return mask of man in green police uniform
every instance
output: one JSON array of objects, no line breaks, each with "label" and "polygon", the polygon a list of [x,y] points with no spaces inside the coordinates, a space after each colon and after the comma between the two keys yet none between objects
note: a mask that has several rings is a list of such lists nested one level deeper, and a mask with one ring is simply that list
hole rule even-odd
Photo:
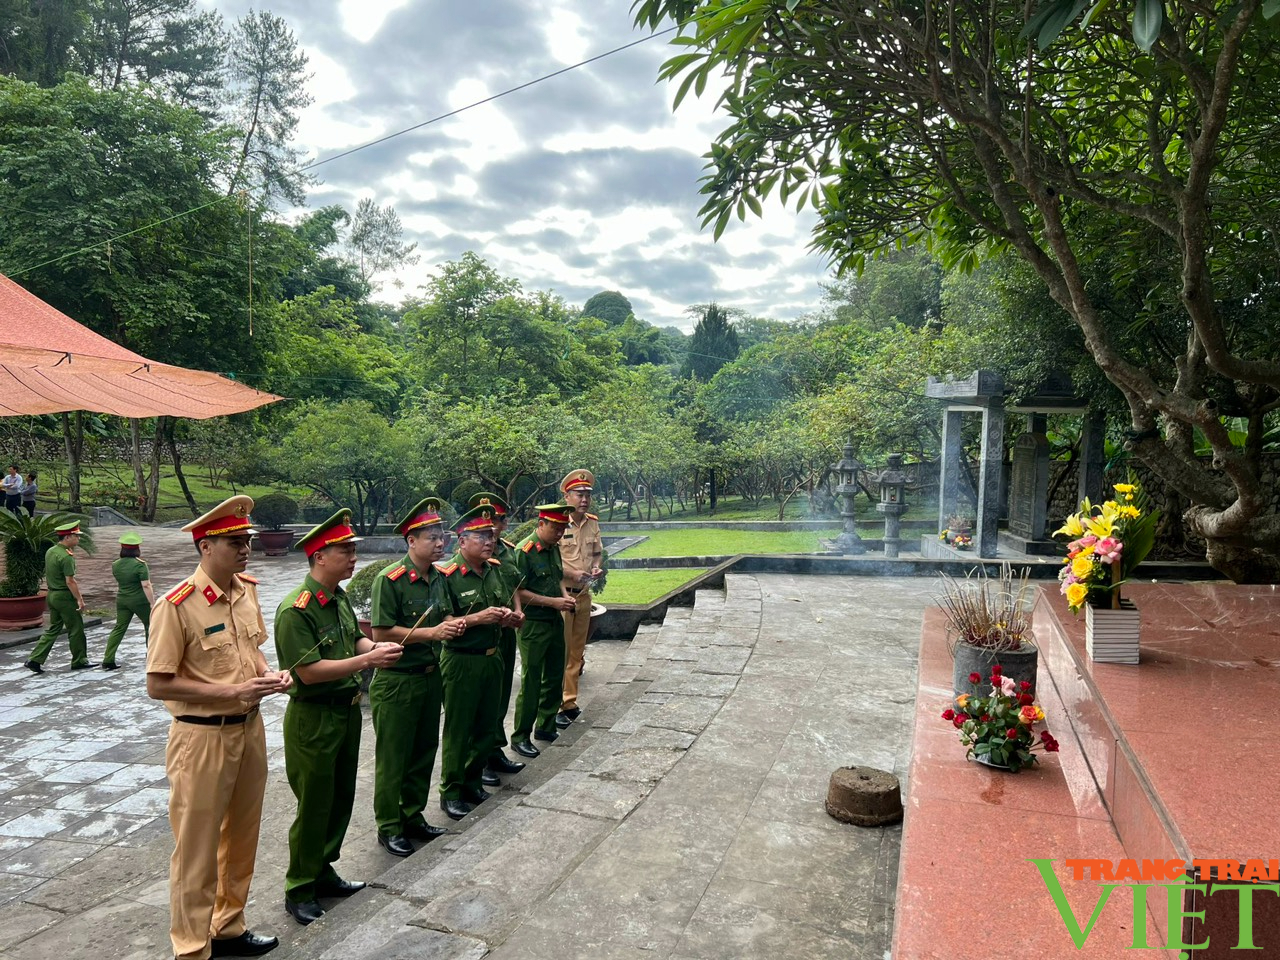
[{"label": "man in green police uniform", "polygon": [[459,550],[448,565],[438,567],[444,575],[442,597],[448,619],[462,621],[463,635],[445,643],[441,658],[445,711],[441,773],[441,807],[450,818],[460,820],[489,796],[481,782],[484,766],[493,749],[493,719],[501,689],[502,664],[498,654],[502,626],[520,627],[524,615],[508,606],[514,601],[507,580],[496,572],[501,563],[492,557],[495,540],[492,506],[479,506],[466,512],[454,526],[459,535]]},{"label": "man in green police uniform", "polygon": [[511,743],[515,752],[530,758],[538,756],[540,751],[530,742],[530,734],[536,731],[545,739],[553,739],[555,718],[561,702],[565,655],[563,612],[572,611],[577,602],[563,587],[563,572],[558,545],[567,527],[570,508],[562,503],[539,505],[539,521],[534,533],[521,542],[514,553],[521,586],[519,593],[526,620],[519,633],[519,647],[522,665],[522,680],[516,706],[515,727]]},{"label": "man in green police uniform", "polygon": [[45,576],[50,617],[49,626],[40,638],[25,666],[34,673],[42,673],[44,663],[64,627],[67,631],[72,658],[71,670],[86,669],[97,665],[88,661],[87,643],[82,616],[85,606],[79,586],[75,578],[76,562],[71,552],[80,541],[79,522],[74,520],[55,527],[58,543],[50,547],[45,556]]},{"label": "man in green police uniform", "polygon": [[[514,774],[523,769],[525,763],[510,760],[503,751],[507,741],[504,726],[512,694],[515,657],[517,648],[516,630],[511,627],[503,627],[499,643],[499,655],[502,660],[501,690],[496,706],[494,721],[494,744],[481,777],[484,786],[498,786],[501,782],[498,774]],[[508,522],[509,505],[501,496],[489,493],[477,493],[470,499],[470,507],[492,506],[495,541],[493,556],[502,565],[496,568],[507,582],[509,597],[518,589],[520,575],[516,569],[515,558],[515,545],[502,537]]]},{"label": "man in green police uniform", "polygon": [[422,815],[429,798],[431,773],[438,748],[443,689],[438,666],[437,643],[462,635],[461,621],[444,622],[445,611],[439,592],[443,575],[432,565],[443,553],[445,539],[439,498],[427,497],[417,504],[395,529],[405,539],[407,551],[403,558],[383,570],[373,583],[371,617],[374,640],[401,643],[405,652],[396,664],[377,670],[369,689],[372,716],[376,737],[374,805],[378,842],[392,855],[406,857],[415,852],[410,840],[429,841],[448,831],[428,824]]},{"label": "man in green police uniform", "polygon": [[279,664],[295,676],[283,722],[286,774],[299,806],[289,833],[290,858],[285,880],[285,909],[300,923],[306,925],[325,914],[318,897],[348,897],[366,885],[341,879],[331,865],[337,861],[353,807],[361,730],[359,674],[364,668],[392,666],[400,659],[404,648],[398,643],[375,643],[362,636],[353,610],[339,584],[354,573],[357,537],[350,525],[350,511],[343,509],[300,539],[299,546],[308,556],[310,570],[302,585],[286,596],[276,612],[274,629]]}]

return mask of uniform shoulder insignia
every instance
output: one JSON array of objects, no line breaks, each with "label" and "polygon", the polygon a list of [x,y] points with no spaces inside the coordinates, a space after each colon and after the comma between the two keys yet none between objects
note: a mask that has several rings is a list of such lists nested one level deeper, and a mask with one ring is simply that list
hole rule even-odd
[{"label": "uniform shoulder insignia", "polygon": [[180,604],[190,596],[194,592],[195,588],[194,583],[188,580],[180,584],[164,596],[166,599],[176,606]]},{"label": "uniform shoulder insignia", "polygon": [[598,521],[598,515],[587,513],[586,516],[589,519]]},{"label": "uniform shoulder insignia", "polygon": [[528,553],[532,550],[534,545],[532,540],[528,540],[522,545],[521,549],[524,553]]},{"label": "uniform shoulder insignia", "polygon": [[502,537],[502,542],[508,547],[514,549],[516,546],[516,544]]},{"label": "uniform shoulder insignia", "polygon": [[241,573],[236,575],[239,580],[256,585],[260,582],[257,578],[247,574]]},{"label": "uniform shoulder insignia", "polygon": [[388,579],[394,581],[399,579],[406,571],[405,565],[401,564],[392,569],[388,570],[385,575]]},{"label": "uniform shoulder insignia", "polygon": [[303,590],[294,602],[292,606],[298,609],[305,609],[309,603],[312,597],[311,591]]},{"label": "uniform shoulder insignia", "polygon": [[499,566],[501,565],[501,561],[500,561],[495,558],[490,557],[487,561],[490,565]]},{"label": "uniform shoulder insignia", "polygon": [[441,573],[447,576],[458,570],[458,563],[451,563],[444,565],[438,562],[433,564]]}]

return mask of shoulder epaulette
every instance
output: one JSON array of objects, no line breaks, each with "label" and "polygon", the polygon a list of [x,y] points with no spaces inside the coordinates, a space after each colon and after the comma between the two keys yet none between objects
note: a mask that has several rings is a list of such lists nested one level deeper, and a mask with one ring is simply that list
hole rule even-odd
[{"label": "shoulder epaulette", "polygon": [[522,552],[529,553],[533,548],[534,544],[532,540],[528,540],[524,542],[521,548]]},{"label": "shoulder epaulette", "polygon": [[597,515],[589,513],[588,514],[587,512],[586,517],[593,520],[598,520],[599,519]]},{"label": "shoulder epaulette", "polygon": [[439,561],[432,565],[434,565],[441,573],[447,576],[455,572],[458,568],[458,563],[451,563],[447,565],[442,565]]},{"label": "shoulder epaulette", "polygon": [[236,575],[239,580],[257,585],[261,582],[257,578],[247,574],[241,573]]},{"label": "shoulder epaulette", "polygon": [[189,580],[182,583],[165,595],[166,599],[176,606],[180,604],[192,594],[195,589],[194,583]]},{"label": "shoulder epaulette", "polygon": [[501,561],[497,560],[496,558],[490,557],[487,561],[490,565],[499,566],[501,565]]},{"label": "shoulder epaulette", "polygon": [[392,569],[388,570],[385,575],[388,579],[394,581],[399,579],[406,571],[405,565],[401,564]]},{"label": "shoulder epaulette", "polygon": [[503,543],[508,547],[514,549],[516,546],[516,544],[504,538],[501,538]]},{"label": "shoulder epaulette", "polygon": [[311,591],[303,590],[299,595],[292,605],[294,608],[301,609],[305,609],[309,603],[312,597]]}]

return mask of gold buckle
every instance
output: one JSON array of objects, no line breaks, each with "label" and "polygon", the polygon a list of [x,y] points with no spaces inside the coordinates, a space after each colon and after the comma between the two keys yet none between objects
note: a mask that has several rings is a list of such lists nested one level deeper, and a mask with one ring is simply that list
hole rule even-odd
[{"label": "gold buckle", "polygon": [[351,705],[356,705],[360,703],[362,698],[362,691],[357,691],[351,702]]},{"label": "gold buckle", "polygon": [[491,656],[497,653],[499,647],[494,647],[486,650],[485,653],[486,656]]}]

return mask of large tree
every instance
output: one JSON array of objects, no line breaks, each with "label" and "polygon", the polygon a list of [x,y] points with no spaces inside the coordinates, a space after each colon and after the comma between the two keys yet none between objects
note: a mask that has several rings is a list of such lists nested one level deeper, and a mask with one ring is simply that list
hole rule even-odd
[{"label": "large tree", "polygon": [[[1274,93],[1280,78],[1280,47],[1258,1],[1097,3],[1086,26],[1052,34],[1090,6],[1073,0],[1043,2],[1030,29],[1047,47],[1026,40],[1025,6],[961,0],[888,0],[872,4],[825,0],[638,0],[637,20],[650,26],[671,18],[681,23],[680,52],[663,67],[665,77],[684,76],[676,97],[720,85],[730,123],[709,151],[704,214],[719,229],[772,193],[818,209],[815,244],[843,268],[860,266],[870,256],[926,239],[946,264],[973,264],[990,249],[1011,250],[1028,263],[1057,305],[1080,329],[1086,349],[1124,398],[1130,424],[1125,445],[1194,504],[1183,514],[1190,529],[1206,539],[1209,562],[1240,581],[1280,579],[1280,515],[1262,475],[1261,440],[1280,403],[1280,280],[1276,262],[1280,156]],[[1123,341],[1133,324],[1151,326],[1173,348],[1168,362],[1147,363]],[[1091,283],[1102,275],[1138,313],[1116,316]],[[1246,440],[1236,444],[1223,416],[1244,417]],[[1129,16],[1136,8],[1147,56],[1134,46]],[[1211,460],[1193,456],[1197,430],[1212,449]],[[1148,282],[1146,297],[1131,297],[1136,279]]]},{"label": "large tree", "polygon": [[699,317],[689,340],[687,354],[682,373],[701,381],[710,380],[722,366],[737,358],[740,348],[738,338],[731,322],[729,312],[716,303],[690,307],[690,312]]}]

